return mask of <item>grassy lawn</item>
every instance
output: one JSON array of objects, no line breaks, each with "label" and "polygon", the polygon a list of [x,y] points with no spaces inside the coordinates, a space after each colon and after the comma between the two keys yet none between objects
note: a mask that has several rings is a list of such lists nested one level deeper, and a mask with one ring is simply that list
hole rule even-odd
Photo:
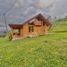
[{"label": "grassy lawn", "polygon": [[[66,33],[67,29],[67,22],[56,22],[55,24],[54,22],[53,29],[52,27],[51,32],[56,32],[55,34],[51,34],[37,37],[33,38],[26,38],[22,40],[10,41],[7,40],[7,38],[0,38],[0,67],[67,67],[67,31]],[[60,31],[59,33],[56,31]]]}]

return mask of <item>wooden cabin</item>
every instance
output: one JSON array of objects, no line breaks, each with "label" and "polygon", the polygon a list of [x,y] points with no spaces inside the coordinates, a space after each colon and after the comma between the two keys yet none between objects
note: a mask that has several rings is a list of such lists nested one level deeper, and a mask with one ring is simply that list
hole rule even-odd
[{"label": "wooden cabin", "polygon": [[51,25],[51,23],[46,19],[45,18],[42,14],[39,14],[35,16],[21,24],[9,24],[9,25],[13,32],[14,30],[15,32],[14,31],[12,35],[14,38],[14,36],[17,37],[17,36],[20,37],[25,37],[30,35],[33,36],[38,35],[42,33],[48,33],[48,31]]}]

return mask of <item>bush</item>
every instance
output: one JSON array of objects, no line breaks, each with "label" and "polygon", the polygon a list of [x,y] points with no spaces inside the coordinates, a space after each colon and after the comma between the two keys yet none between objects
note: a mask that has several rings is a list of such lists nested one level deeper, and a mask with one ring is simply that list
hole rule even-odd
[{"label": "bush", "polygon": [[10,42],[12,39],[12,32],[10,31],[8,32],[7,33],[6,37]]}]

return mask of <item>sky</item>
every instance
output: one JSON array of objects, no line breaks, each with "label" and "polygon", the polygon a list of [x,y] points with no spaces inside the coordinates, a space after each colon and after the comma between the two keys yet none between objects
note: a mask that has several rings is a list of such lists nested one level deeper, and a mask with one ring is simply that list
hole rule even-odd
[{"label": "sky", "polygon": [[[6,16],[6,20],[8,24],[11,23],[21,23],[26,20],[30,18],[32,16],[38,13],[42,13],[45,17],[49,16],[56,17],[54,16],[61,17],[66,16],[67,14],[67,0],[17,0],[18,1],[15,0],[0,0],[0,25],[4,23],[4,19],[3,15],[5,12]],[[16,1],[16,3],[14,2]],[[12,5],[12,9],[11,7]]]}]

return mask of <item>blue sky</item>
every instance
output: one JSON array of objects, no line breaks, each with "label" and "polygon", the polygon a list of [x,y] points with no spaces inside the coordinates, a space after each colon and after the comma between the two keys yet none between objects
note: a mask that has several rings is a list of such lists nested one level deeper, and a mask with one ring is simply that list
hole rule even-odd
[{"label": "blue sky", "polygon": [[[33,15],[39,12],[43,13],[45,15],[43,16],[50,15],[53,17],[57,16],[58,17],[62,17],[67,15],[67,0],[18,0],[15,4],[13,8],[8,12],[7,13],[6,15],[7,23],[15,23],[16,22],[21,23],[25,20],[29,18]],[[0,24],[4,23],[3,15],[2,14],[8,10],[14,2],[16,0],[0,0]]]}]

